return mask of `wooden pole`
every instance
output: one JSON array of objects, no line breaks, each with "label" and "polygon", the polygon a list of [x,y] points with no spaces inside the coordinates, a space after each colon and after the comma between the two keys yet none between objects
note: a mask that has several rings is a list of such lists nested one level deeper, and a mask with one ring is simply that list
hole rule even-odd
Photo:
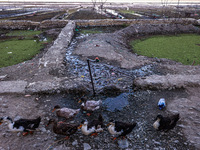
[{"label": "wooden pole", "polygon": [[90,66],[90,61],[91,60],[87,59],[88,66],[91,80],[91,82],[93,90],[93,96],[95,96],[95,92],[93,80],[91,71]]}]

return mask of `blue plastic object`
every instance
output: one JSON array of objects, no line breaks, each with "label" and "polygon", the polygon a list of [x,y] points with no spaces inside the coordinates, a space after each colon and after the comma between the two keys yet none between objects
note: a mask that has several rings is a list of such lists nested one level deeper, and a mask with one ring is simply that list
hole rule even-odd
[{"label": "blue plastic object", "polygon": [[164,108],[165,106],[166,108],[166,103],[164,98],[161,98],[158,103],[158,106],[160,110]]}]

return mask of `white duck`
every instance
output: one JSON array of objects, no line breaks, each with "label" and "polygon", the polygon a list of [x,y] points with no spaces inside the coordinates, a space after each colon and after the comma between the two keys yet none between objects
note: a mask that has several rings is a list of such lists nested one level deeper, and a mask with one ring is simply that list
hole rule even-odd
[{"label": "white duck", "polygon": [[103,124],[103,119],[101,115],[99,115],[98,119],[96,119],[88,123],[88,122],[87,120],[83,120],[81,123],[81,124],[78,128],[80,129],[81,128],[82,133],[85,135],[90,135],[91,133],[91,136],[96,135],[97,135],[97,132],[103,132],[103,128],[101,127],[105,126]]},{"label": "white duck", "polygon": [[[81,109],[87,111],[92,111],[92,112],[100,108],[100,106],[102,103],[102,101],[100,100],[96,101],[92,100],[89,101],[88,102],[86,98],[82,97],[80,101],[84,101],[83,102],[81,105]],[[90,116],[90,113],[87,113],[88,116]]]},{"label": "white duck", "polygon": [[58,105],[56,105],[53,110],[52,112],[56,111],[56,115],[59,117],[64,117],[65,119],[69,119],[74,117],[79,113],[80,109],[73,109],[64,107],[62,108]]}]

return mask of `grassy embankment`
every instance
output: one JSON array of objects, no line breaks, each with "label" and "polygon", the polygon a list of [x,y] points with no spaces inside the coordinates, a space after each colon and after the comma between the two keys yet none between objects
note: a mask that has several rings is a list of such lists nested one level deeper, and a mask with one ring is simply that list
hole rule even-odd
[{"label": "grassy embankment", "polygon": [[42,32],[40,31],[26,31],[18,30],[16,31],[11,31],[4,36],[8,37],[8,39],[3,40],[1,38],[0,43],[0,67],[4,67],[9,66],[20,63],[21,62],[32,59],[35,55],[39,53],[42,48],[44,48],[44,43],[47,43],[50,39],[47,41],[41,41],[37,38],[33,36],[38,35]]},{"label": "grassy embankment", "polygon": [[146,39],[138,40],[131,41],[130,43],[132,47],[134,52],[140,55],[142,55],[150,57],[165,58],[180,62],[185,65],[191,65],[195,60],[195,65],[196,65],[200,64],[200,35],[192,34],[180,34],[182,35],[174,36],[154,36]]}]

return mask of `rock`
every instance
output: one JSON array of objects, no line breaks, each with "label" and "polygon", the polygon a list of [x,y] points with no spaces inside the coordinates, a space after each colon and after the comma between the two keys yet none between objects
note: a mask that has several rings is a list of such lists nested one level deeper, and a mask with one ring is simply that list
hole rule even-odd
[{"label": "rock", "polygon": [[18,132],[17,135],[19,138],[21,136],[21,132]]},{"label": "rock", "polygon": [[2,93],[19,93],[23,94],[25,93],[25,89],[27,85],[27,82],[26,81],[22,81],[18,80],[20,81],[1,81],[0,92],[0,93],[4,94]]},{"label": "rock", "polygon": [[72,142],[72,145],[75,146],[78,144],[77,140],[76,140]]},{"label": "rock", "polygon": [[88,143],[83,143],[84,149],[84,150],[88,150],[92,148],[91,147]]},{"label": "rock", "polygon": [[47,130],[43,127],[39,129],[43,132],[46,132]]},{"label": "rock", "polygon": [[7,104],[3,104],[2,105],[4,108],[8,108],[8,105]]},{"label": "rock", "polygon": [[123,149],[128,147],[129,145],[128,141],[126,140],[128,139],[124,139],[122,140],[118,140],[118,144],[119,148],[122,148]]}]

